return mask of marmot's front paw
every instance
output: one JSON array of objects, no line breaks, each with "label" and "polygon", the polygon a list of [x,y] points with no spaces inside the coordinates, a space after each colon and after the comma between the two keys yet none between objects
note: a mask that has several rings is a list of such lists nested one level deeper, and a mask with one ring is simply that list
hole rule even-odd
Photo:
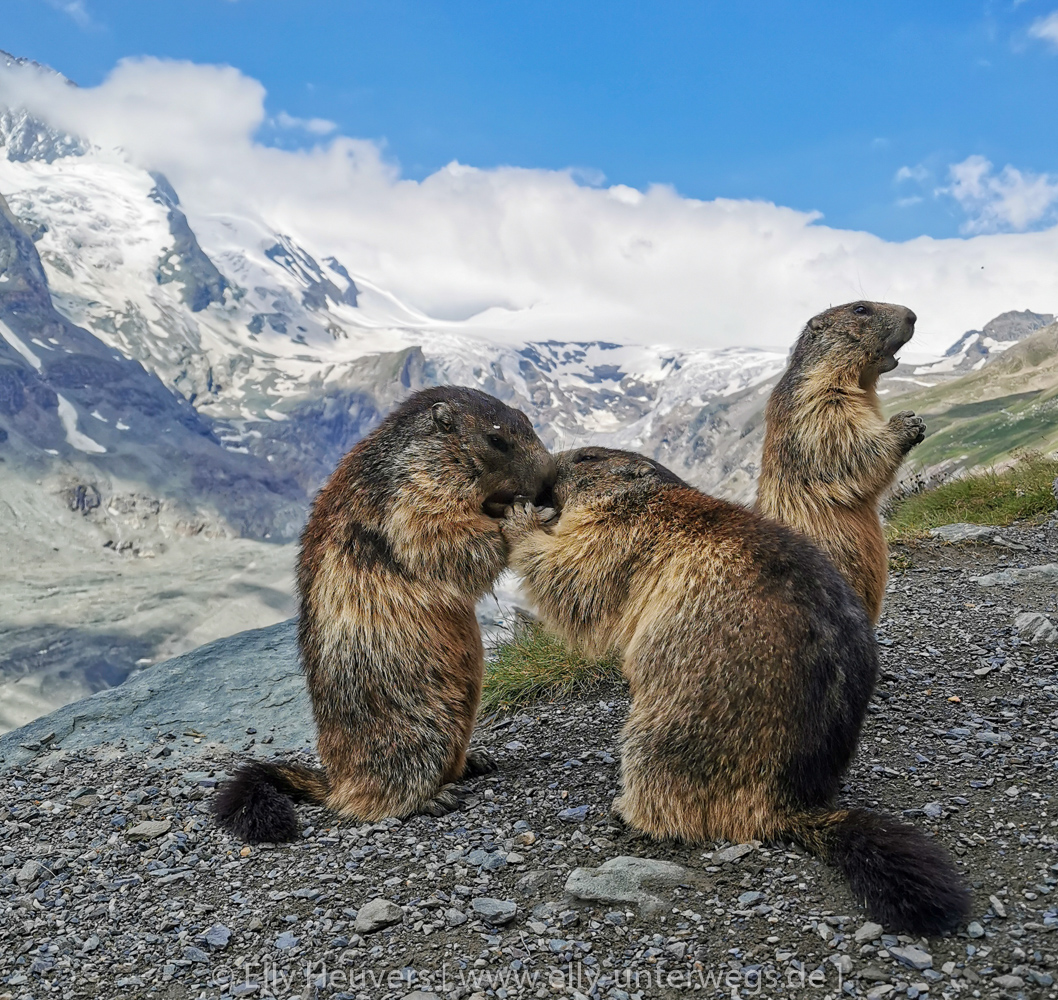
[{"label": "marmot's front paw", "polygon": [[897,434],[902,448],[905,453],[924,439],[925,435],[925,425],[923,420],[911,411],[901,411],[893,416],[889,422]]},{"label": "marmot's front paw", "polygon": [[500,524],[501,531],[508,544],[512,545],[533,531],[539,530],[547,524],[553,523],[555,519],[555,512],[550,508],[536,508],[529,500],[519,500],[506,509],[503,519]]}]

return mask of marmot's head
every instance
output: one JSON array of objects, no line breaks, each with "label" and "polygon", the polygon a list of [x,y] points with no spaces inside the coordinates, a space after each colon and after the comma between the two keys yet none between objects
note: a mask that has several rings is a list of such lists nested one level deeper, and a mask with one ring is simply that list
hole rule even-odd
[{"label": "marmot's head", "polygon": [[561,508],[569,504],[619,495],[631,502],[637,497],[645,500],[666,486],[687,486],[674,473],[653,460],[632,452],[600,447],[584,447],[559,453],[556,457],[557,474],[554,486],[554,501]]},{"label": "marmot's head", "polygon": [[843,375],[856,379],[863,388],[873,387],[881,373],[890,371],[897,367],[896,352],[912,338],[917,317],[911,310],[901,305],[864,301],[858,301],[828,309],[809,320],[792,352],[789,366],[791,370],[805,372],[833,366],[835,377]]},{"label": "marmot's head", "polygon": [[453,490],[461,500],[472,502],[492,518],[502,518],[505,508],[518,498],[548,503],[555,473],[554,462],[524,413],[479,390],[457,386],[441,386],[414,393],[386,421],[403,431],[402,478],[450,501]]}]

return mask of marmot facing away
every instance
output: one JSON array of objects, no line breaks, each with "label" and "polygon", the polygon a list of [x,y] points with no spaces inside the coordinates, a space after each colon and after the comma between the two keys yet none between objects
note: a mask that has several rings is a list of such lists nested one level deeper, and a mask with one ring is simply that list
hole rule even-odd
[{"label": "marmot facing away", "polygon": [[504,509],[517,498],[536,497],[550,488],[555,465],[524,414],[477,390],[441,386],[414,394],[348,453],[317,496],[302,537],[298,577],[300,597],[299,646],[317,728],[321,769],[279,762],[245,764],[218,794],[216,813],[221,824],[247,842],[291,839],[298,829],[291,800],[321,803],[343,816],[366,822],[425,811],[437,814],[459,805],[448,784],[495,768],[483,750],[467,750],[481,694],[484,655],[474,606],[507,564],[508,548],[500,526]]},{"label": "marmot facing away", "polygon": [[786,370],[771,396],[766,409],[766,428],[756,510],[802,532],[821,545],[860,596],[873,623],[880,617],[888,570],[888,552],[878,512],[879,500],[894,480],[905,455],[924,438],[924,423],[909,410],[884,420],[876,391],[878,376],[897,367],[896,352],[913,337],[916,315],[904,306],[870,302],[856,302],[826,310],[808,322],[793,350]]},{"label": "marmot facing away", "polygon": [[822,552],[802,536],[745,508],[702,494],[656,463],[634,454],[597,447],[560,453],[554,495],[562,514],[551,524],[529,505],[515,505],[503,527],[511,542],[511,563],[546,623],[582,649],[596,653],[615,646],[621,653],[633,703],[622,736],[622,791],[613,806],[628,824],[657,838],[677,837],[686,841],[792,839],[842,870],[871,913],[890,928],[930,934],[954,927],[968,910],[968,896],[945,852],[918,831],[884,816],[857,809],[836,809],[831,803],[855,748],[878,669],[876,644],[861,603]]}]

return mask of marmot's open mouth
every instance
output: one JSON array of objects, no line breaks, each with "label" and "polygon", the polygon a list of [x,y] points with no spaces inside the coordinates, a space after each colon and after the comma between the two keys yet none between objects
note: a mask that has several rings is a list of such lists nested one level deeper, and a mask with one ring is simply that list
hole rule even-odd
[{"label": "marmot's open mouth", "polygon": [[485,513],[490,517],[498,519],[503,518],[506,508],[510,506],[515,500],[515,494],[511,491],[499,491],[488,496],[483,503],[482,508]]}]

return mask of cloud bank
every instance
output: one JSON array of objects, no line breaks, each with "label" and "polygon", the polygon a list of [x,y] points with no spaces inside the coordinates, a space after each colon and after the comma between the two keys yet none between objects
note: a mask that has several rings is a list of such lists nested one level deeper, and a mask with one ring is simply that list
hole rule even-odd
[{"label": "cloud bank", "polygon": [[[829,305],[862,297],[906,303],[920,315],[918,350],[939,352],[963,332],[1010,308],[1058,311],[1054,261],[1058,256],[1058,228],[1028,233],[987,233],[961,239],[920,238],[902,243],[824,226],[817,215],[757,201],[687,199],[662,184],[645,190],[583,183],[584,172],[507,168],[481,170],[454,162],[421,181],[405,179],[376,143],[325,133],[330,123],[266,115],[263,85],[231,68],[141,58],[122,62],[98,88],[76,88],[32,67],[13,67],[0,73],[0,102],[25,107],[54,126],[86,137],[103,152],[167,174],[207,249],[223,249],[223,218],[242,218],[289,235],[320,256],[335,255],[348,267],[431,315],[503,340],[594,338],[685,347],[774,346],[789,344],[808,317]],[[972,210],[1009,221],[1028,217],[1021,205],[1048,195],[1050,180],[993,171],[972,157],[953,181],[954,196]],[[296,128],[316,144],[302,150],[282,150],[259,140],[263,127]]]}]

